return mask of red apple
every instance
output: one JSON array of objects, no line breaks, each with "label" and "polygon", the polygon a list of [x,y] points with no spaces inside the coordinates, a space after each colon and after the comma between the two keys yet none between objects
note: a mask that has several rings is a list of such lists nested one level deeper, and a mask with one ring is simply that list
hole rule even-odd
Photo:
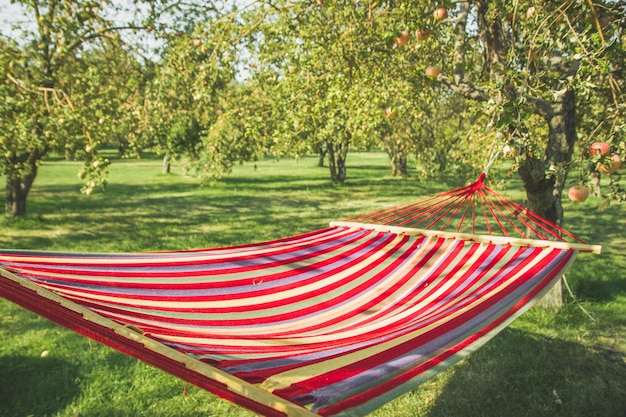
[{"label": "red apple", "polygon": [[429,37],[431,32],[430,29],[418,29],[416,32],[416,37],[418,41],[424,40],[428,38]]},{"label": "red apple", "polygon": [[577,202],[582,202],[586,200],[588,198],[589,194],[589,188],[585,186],[581,185],[577,185],[569,188],[568,192],[568,196],[572,201]]},{"label": "red apple", "polygon": [[197,47],[201,46],[202,44],[202,40],[198,39],[194,39],[193,41],[193,45]]},{"label": "red apple", "polygon": [[392,107],[388,107],[385,109],[385,113],[387,117],[394,117],[396,113],[395,110],[392,109]]},{"label": "red apple", "polygon": [[402,45],[407,44],[410,38],[410,34],[408,30],[404,30],[400,33],[402,34],[396,39],[396,43],[399,45]]},{"label": "red apple", "polygon": [[610,150],[610,145],[604,142],[595,142],[590,146],[589,151],[590,155],[596,155],[599,151],[601,155],[607,154]]},{"label": "red apple", "polygon": [[441,7],[439,8],[438,8],[434,11],[433,15],[436,20],[442,20],[447,18],[447,11],[445,8]]},{"label": "red apple", "polygon": [[615,154],[611,156],[611,165],[610,167],[604,164],[599,164],[598,166],[598,170],[600,173],[607,174],[611,174],[616,171],[618,170],[621,165],[621,160],[619,156]]},{"label": "red apple", "polygon": [[425,71],[425,74],[429,77],[436,78],[441,73],[441,69],[439,66],[435,65],[436,66],[428,66]]}]

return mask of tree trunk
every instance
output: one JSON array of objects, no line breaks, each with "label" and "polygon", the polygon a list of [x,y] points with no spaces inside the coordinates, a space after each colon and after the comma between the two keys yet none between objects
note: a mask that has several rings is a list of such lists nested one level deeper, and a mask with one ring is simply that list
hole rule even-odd
[{"label": "tree trunk", "polygon": [[[556,51],[545,64],[560,75],[560,79],[556,80],[551,87],[555,100],[550,101],[530,96],[524,98],[535,106],[536,113],[544,117],[549,127],[549,138],[543,159],[528,152],[518,171],[527,195],[529,209],[559,226],[563,226],[563,212],[561,204],[561,196],[566,180],[567,166],[570,162],[576,140],[576,97],[574,92],[568,85],[568,78],[576,74],[578,70],[578,62],[565,60]],[[512,44],[516,42],[513,33],[493,10],[493,3],[488,0],[475,0],[478,35],[484,47],[485,69],[489,75],[488,79],[501,83],[502,87],[500,92],[507,102],[514,102],[519,98],[519,89],[509,82],[505,76]],[[465,63],[463,45],[465,39],[460,39],[455,51],[453,80],[442,74],[439,79],[457,93],[467,98],[479,101],[486,101],[493,98],[490,94],[466,80],[464,68]],[[543,306],[559,308],[562,304],[561,282],[544,298]],[[469,2],[460,2],[457,26],[459,33],[464,33],[468,20]],[[524,126],[512,126],[511,129],[514,134],[516,128],[524,129]],[[546,175],[547,169],[555,170],[556,174]],[[519,115],[513,115],[516,120]]]},{"label": "tree trunk", "polygon": [[407,158],[405,153],[401,150],[397,150],[393,156],[392,154],[391,161],[391,169],[393,177],[404,177],[408,175],[407,164]]},{"label": "tree trunk", "polygon": [[319,147],[318,156],[318,166],[320,167],[324,167],[324,161],[327,153],[327,149],[323,149],[325,148],[322,146]]},{"label": "tree trunk", "polygon": [[8,217],[18,217],[26,214],[26,196],[22,189],[21,179],[18,179],[7,177],[6,182],[5,212]]},{"label": "tree trunk", "polygon": [[6,179],[5,204],[5,214],[10,217],[18,217],[26,215],[26,205],[27,197],[37,174],[37,168],[36,164],[30,164],[25,171],[27,173],[22,173],[18,170],[8,173]]},{"label": "tree trunk", "polygon": [[169,152],[166,152],[163,158],[162,163],[162,173],[165,174],[169,174],[171,170],[171,160]]},{"label": "tree trunk", "polygon": [[386,151],[390,159],[391,173],[392,177],[404,177],[408,175],[407,164],[407,141],[399,139],[397,134],[394,134],[391,126],[387,125],[387,127],[383,132],[384,137],[383,142]]},{"label": "tree trunk", "polygon": [[[528,202],[528,208],[532,211],[561,227],[563,226],[563,211],[561,203],[561,197],[567,178],[565,169],[560,173],[560,168],[570,163],[577,137],[575,124],[576,98],[574,91],[568,90],[553,102],[537,102],[537,110],[547,121],[549,128],[549,135],[544,160],[528,155],[526,161],[519,167],[518,171],[526,191]],[[563,303],[561,284],[560,280],[555,286],[542,300],[541,306],[559,309]],[[557,169],[557,174],[546,175],[546,169]]]},{"label": "tree trunk", "polygon": [[340,155],[337,158],[337,175],[338,173],[337,179],[339,183],[343,183],[345,180],[347,176],[347,168],[345,163],[346,159],[345,155],[338,154]]},{"label": "tree trunk", "polygon": [[346,142],[335,142],[327,141],[327,150],[331,180],[335,183],[343,183],[347,175],[347,169],[345,163],[347,157],[348,145]]},{"label": "tree trunk", "polygon": [[436,158],[437,162],[439,165],[439,172],[441,173],[445,172],[447,168],[448,156],[449,147],[446,148],[446,149],[442,151],[438,151],[436,154]]}]

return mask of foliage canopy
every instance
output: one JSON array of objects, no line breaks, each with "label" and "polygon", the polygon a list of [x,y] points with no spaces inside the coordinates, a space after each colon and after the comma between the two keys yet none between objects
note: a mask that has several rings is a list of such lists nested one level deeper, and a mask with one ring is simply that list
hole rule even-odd
[{"label": "foliage canopy", "polygon": [[[393,175],[426,174],[451,169],[461,176],[475,176],[494,155],[504,154],[522,179],[530,208],[558,224],[562,222],[561,192],[573,183],[591,184],[600,196],[598,177],[611,156],[625,158],[624,82],[625,4],[612,1],[485,0],[428,2],[421,0],[404,1],[294,0],[256,1],[242,5],[216,2],[136,2],[135,13],[123,24],[113,22],[130,3],[52,0],[19,2],[34,24],[17,35],[1,37],[0,67],[2,71],[0,165],[7,180],[7,214],[25,214],[25,200],[40,163],[50,151],[85,160],[83,192],[89,193],[106,182],[107,161],[96,153],[103,146],[117,146],[129,157],[148,147],[159,149],[166,157],[187,160],[191,172],[205,178],[217,178],[229,172],[233,163],[256,160],[267,154],[296,157],[315,152],[328,164],[333,182],[344,182],[349,149],[383,148],[389,155]],[[603,207],[612,199],[624,199],[624,193],[614,172]],[[150,36],[153,51],[146,55],[128,42]],[[589,152],[590,144],[600,141],[610,145],[608,154]]]}]

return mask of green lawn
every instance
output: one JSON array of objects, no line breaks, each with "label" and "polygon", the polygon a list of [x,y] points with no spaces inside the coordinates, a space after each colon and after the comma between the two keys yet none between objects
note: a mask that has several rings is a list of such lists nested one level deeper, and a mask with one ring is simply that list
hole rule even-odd
[{"label": "green lawn", "polygon": [[[114,161],[107,191],[87,197],[79,194],[78,163],[54,161],[43,164],[29,199],[27,218],[15,220],[0,218],[0,246],[5,248],[95,252],[185,249],[245,243],[276,238],[325,227],[330,222],[459,186],[462,182],[449,178],[434,179],[426,183],[415,178],[394,179],[389,176],[386,155],[374,153],[350,154],[348,161],[348,179],[343,187],[330,184],[327,168],[316,167],[316,158],[277,161],[269,160],[235,167],[233,174],[214,184],[201,187],[195,179],[182,176],[176,167],[170,175],[161,175],[159,159]],[[567,305],[557,313],[534,308],[475,354],[373,414],[378,417],[441,416],[608,416],[623,417],[626,409],[626,259],[622,252],[626,244],[626,206],[614,204],[605,213],[597,213],[598,199],[579,204],[565,202],[566,228],[591,242],[604,245],[602,255],[581,254],[566,278],[579,303],[566,294]],[[0,416],[75,416],[250,416],[250,413],[149,366],[61,328],[4,300],[0,300]],[[517,181],[505,180],[500,191],[511,198],[522,199]]]}]

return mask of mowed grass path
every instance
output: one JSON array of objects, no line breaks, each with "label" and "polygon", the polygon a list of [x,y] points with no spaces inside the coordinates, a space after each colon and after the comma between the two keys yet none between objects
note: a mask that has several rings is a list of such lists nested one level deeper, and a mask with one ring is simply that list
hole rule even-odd
[{"label": "mowed grass path", "polygon": [[[200,187],[197,180],[182,176],[175,166],[172,175],[162,175],[158,159],[115,161],[111,168],[108,191],[87,197],[79,194],[78,164],[64,161],[45,162],[29,198],[28,215],[25,219],[0,219],[0,246],[6,248],[93,252],[167,250],[221,246],[272,239],[326,227],[327,222],[410,200],[461,185],[458,179],[442,178],[425,183],[415,178],[396,180],[388,175],[388,160],[383,153],[350,154],[346,185],[336,187],[329,182],[327,168],[316,167],[316,158],[277,161],[269,160],[234,167],[233,174],[214,184]],[[441,416],[624,416],[626,406],[626,286],[624,248],[626,244],[626,206],[613,205],[605,213],[597,213],[598,199],[579,204],[565,203],[567,228],[591,242],[604,245],[603,255],[580,254],[567,279],[581,306],[593,316],[593,320],[567,295],[567,306],[557,313],[535,308],[470,357],[374,413],[378,417]],[[167,374],[57,326],[10,303],[0,299],[0,416],[250,416],[251,414]],[[523,199],[518,182],[506,180],[501,191],[511,198]]]}]

